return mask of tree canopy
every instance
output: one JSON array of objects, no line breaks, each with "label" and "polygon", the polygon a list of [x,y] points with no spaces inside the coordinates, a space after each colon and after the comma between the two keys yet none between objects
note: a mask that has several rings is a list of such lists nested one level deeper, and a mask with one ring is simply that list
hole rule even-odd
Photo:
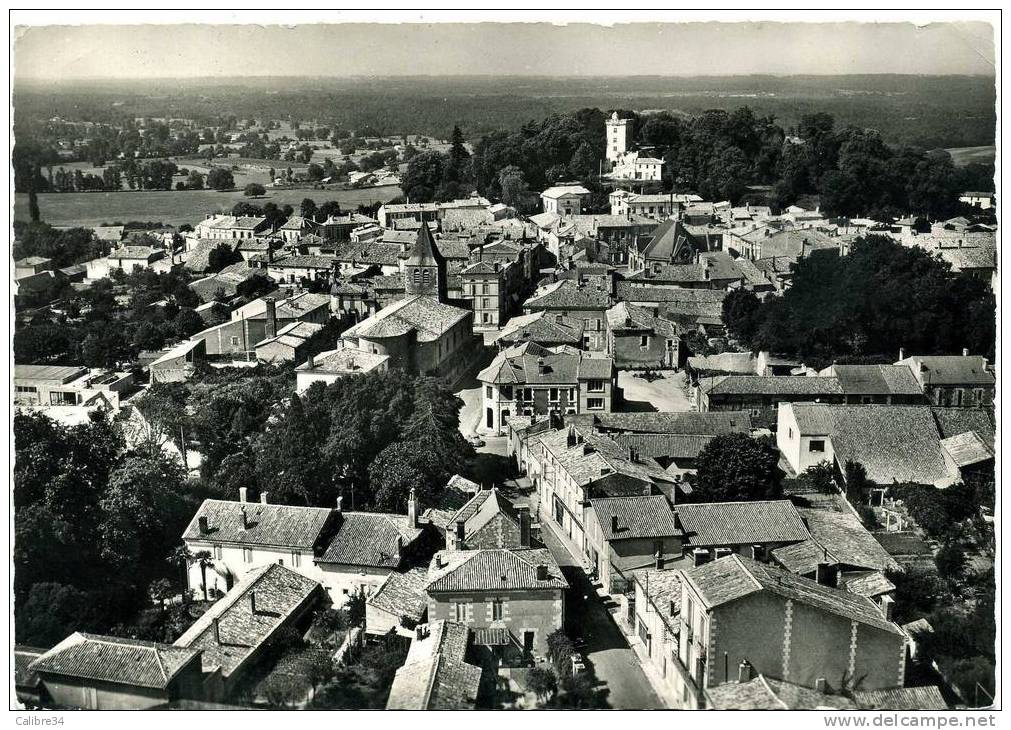
[{"label": "tree canopy", "polygon": [[910,352],[959,354],[963,348],[993,358],[995,338],[995,299],[987,283],[964,274],[953,274],[948,264],[919,247],[904,247],[887,237],[868,236],[855,242],[849,255],[842,257],[823,251],[800,260],[795,267],[791,286],[782,297],[769,298],[756,307],[750,296],[738,293],[728,296],[724,311],[731,316],[727,323],[731,333],[756,350],[765,350],[798,357],[812,363],[826,364],[842,356],[886,355],[891,359],[900,346]]},{"label": "tree canopy", "polygon": [[692,480],[692,493],[687,496],[690,501],[703,502],[753,501],[775,499],[782,497],[782,472],[778,466],[779,452],[774,440],[770,437],[753,438],[747,434],[734,433],[720,435],[711,440],[699,455],[696,475]]}]

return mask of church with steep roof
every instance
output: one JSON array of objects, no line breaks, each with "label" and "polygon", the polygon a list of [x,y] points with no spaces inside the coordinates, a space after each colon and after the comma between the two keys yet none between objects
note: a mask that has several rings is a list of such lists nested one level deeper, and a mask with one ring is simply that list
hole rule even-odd
[{"label": "church with steep roof", "polygon": [[448,304],[446,263],[426,223],[422,223],[413,246],[403,264],[403,296],[365,318],[344,332],[341,339],[343,348],[372,354],[389,356],[389,366],[413,373],[441,377],[453,383],[465,372],[478,348],[479,339],[473,334],[473,311]]}]

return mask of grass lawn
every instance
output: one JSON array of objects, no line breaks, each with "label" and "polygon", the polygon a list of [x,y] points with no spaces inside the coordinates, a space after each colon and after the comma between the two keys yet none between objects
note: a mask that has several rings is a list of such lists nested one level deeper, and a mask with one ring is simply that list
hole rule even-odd
[{"label": "grass lawn", "polygon": [[995,161],[996,150],[995,146],[984,146],[957,148],[950,148],[945,151],[950,153],[953,161],[956,166],[963,166],[973,163],[978,163],[991,164]]},{"label": "grass lawn", "polygon": [[[195,224],[210,214],[228,211],[239,201],[246,201],[261,206],[270,201],[282,206],[288,203],[297,209],[304,198],[311,198],[319,205],[331,200],[337,200],[343,208],[355,209],[358,205],[389,201],[402,193],[396,185],[352,190],[324,190],[302,189],[268,190],[267,195],[254,199],[246,198],[240,190],[230,192],[202,191],[156,191],[73,193],[45,193],[39,195],[39,205],[43,222],[56,226],[77,226],[92,227],[115,221],[160,221],[170,225]],[[26,194],[16,194],[13,217],[17,220],[28,220],[28,202]]]}]

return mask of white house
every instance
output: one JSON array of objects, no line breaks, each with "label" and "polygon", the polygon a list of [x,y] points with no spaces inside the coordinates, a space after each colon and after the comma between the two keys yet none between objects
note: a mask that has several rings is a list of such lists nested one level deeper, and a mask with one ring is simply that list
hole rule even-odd
[{"label": "white house", "polygon": [[959,198],[960,202],[985,210],[992,208],[995,204],[995,195],[991,192],[968,191],[961,194]]},{"label": "white house", "polygon": [[582,203],[584,196],[590,195],[590,191],[581,185],[561,185],[551,187],[542,192],[541,197],[544,212],[562,216],[578,215],[582,213]]},{"label": "white house", "polygon": [[392,572],[409,563],[419,548],[424,528],[418,521],[418,504],[412,493],[407,515],[342,511],[339,498],[335,509],[268,504],[266,493],[261,493],[261,502],[247,502],[245,488],[240,488],[239,501],[209,499],[204,501],[181,537],[192,555],[202,555],[202,559],[193,559],[188,569],[188,587],[201,596],[204,589],[225,592],[252,569],[275,563],[282,565],[322,583],[335,606],[343,605],[350,595],[359,591],[369,594],[381,585]]}]

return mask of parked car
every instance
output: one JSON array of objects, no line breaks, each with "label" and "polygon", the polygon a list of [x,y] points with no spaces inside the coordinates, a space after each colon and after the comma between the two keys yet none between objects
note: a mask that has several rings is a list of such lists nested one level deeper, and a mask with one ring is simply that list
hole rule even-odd
[{"label": "parked car", "polygon": [[478,448],[485,446],[486,442],[479,436],[475,434],[473,434],[466,437],[467,442],[473,447]]}]

